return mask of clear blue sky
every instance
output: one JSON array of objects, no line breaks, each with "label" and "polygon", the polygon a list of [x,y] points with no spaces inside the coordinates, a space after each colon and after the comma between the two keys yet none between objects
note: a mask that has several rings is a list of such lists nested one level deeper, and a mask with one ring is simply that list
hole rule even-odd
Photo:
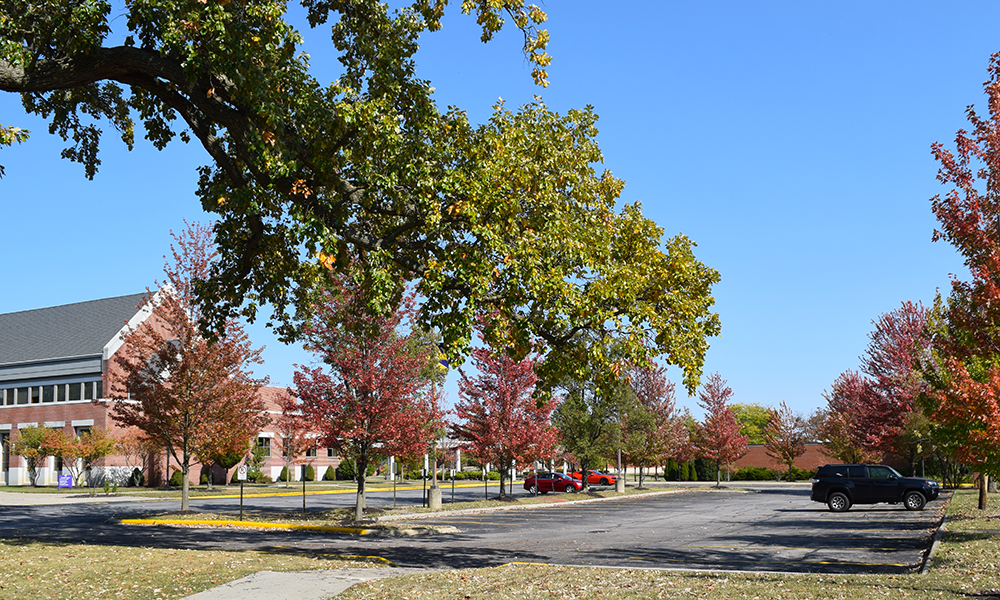
[{"label": "clear blue sky", "polygon": [[[488,45],[481,44],[474,20],[452,9],[441,32],[425,36],[418,58],[422,75],[433,82],[439,104],[464,107],[473,121],[486,121],[498,97],[515,107],[538,95],[558,111],[591,104],[601,117],[599,138],[607,167],[627,182],[622,201],[635,202],[670,235],[683,232],[697,243],[696,256],[722,274],[714,295],[724,328],[707,355],[706,373],[719,371],[733,389],[735,402],[775,405],[783,400],[805,414],[824,403],[822,393],[842,370],[856,368],[874,318],[908,300],[931,302],[937,288],[947,292],[950,273],[962,273],[961,261],[949,245],[929,241],[935,224],[928,200],[941,191],[929,147],[934,140],[949,142],[964,124],[965,106],[983,101],[982,87],[990,54],[1000,49],[995,33],[1000,7],[997,3],[639,2],[613,3],[584,0],[551,0],[545,4],[551,40],[550,88],[533,86],[517,33],[505,32]],[[59,158],[60,143],[40,121],[25,116],[16,96],[0,94],[0,122],[33,130],[29,143],[0,151],[8,175],[0,181],[0,313],[133,293],[150,285],[160,274],[171,228],[179,229],[185,220],[206,220],[194,196],[197,166],[208,160],[201,147],[176,143],[159,153],[140,139],[134,152],[126,153],[112,131],[106,132],[102,168],[93,182],[85,180],[81,167]],[[290,385],[293,364],[312,360],[301,349],[284,347],[259,325],[250,329],[257,344],[267,344],[265,373],[277,384]],[[333,71],[327,31],[304,31],[319,76],[329,79]],[[455,399],[454,375],[447,389]],[[695,399],[679,398],[694,410]]]}]

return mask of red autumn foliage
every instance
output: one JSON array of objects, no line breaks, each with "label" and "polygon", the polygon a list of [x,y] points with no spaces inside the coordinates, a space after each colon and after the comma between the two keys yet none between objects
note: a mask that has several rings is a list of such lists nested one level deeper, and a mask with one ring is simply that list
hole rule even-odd
[{"label": "red autumn foliage", "polygon": [[824,437],[831,441],[831,454],[844,461],[880,461],[894,446],[912,413],[918,409],[917,398],[928,388],[919,370],[919,353],[930,344],[926,328],[929,311],[922,304],[906,301],[899,308],[883,314],[874,322],[875,328],[869,335],[870,341],[865,355],[861,360],[861,373],[849,370],[837,377],[827,398],[828,404],[827,419],[831,421],[823,426]]},{"label": "red autumn foliage", "polygon": [[729,406],[733,392],[718,372],[709,376],[700,393],[698,403],[705,411],[704,422],[695,428],[694,444],[700,457],[715,461],[718,483],[722,466],[730,464],[745,454],[748,448],[748,438],[741,433],[741,425]]},{"label": "red autumn foliage", "polygon": [[[1000,174],[1000,57],[1000,53],[991,56],[988,79],[984,84],[988,114],[982,116],[972,105],[965,110],[972,129],[957,132],[954,152],[939,143],[932,145],[932,152],[939,165],[938,180],[951,188],[945,195],[932,198],[932,209],[940,224],[933,240],[946,240],[960,252],[972,278],[969,282],[954,279],[947,307],[936,307],[944,322],[937,324],[933,356],[928,357],[924,372],[934,388],[926,395],[928,416],[942,431],[955,456],[982,471],[996,471],[1000,466],[1000,415],[996,399],[1000,391],[1000,369],[997,365],[1000,352],[1000,194],[996,182]],[[986,508],[984,488],[980,495],[980,508]]]},{"label": "red autumn foliage", "polygon": [[549,457],[558,440],[558,431],[551,423],[551,416],[558,402],[551,399],[539,405],[532,396],[537,378],[532,357],[516,361],[501,350],[477,348],[472,351],[472,360],[479,373],[474,377],[467,377],[463,371],[459,384],[459,398],[454,411],[460,421],[450,427],[454,436],[469,443],[469,451],[482,462],[494,464],[500,473],[500,496],[506,495],[504,483],[511,468],[526,465],[535,460]]},{"label": "red autumn foliage", "polygon": [[[637,425],[648,429],[639,439],[639,443],[626,450],[632,464],[642,467],[663,464],[667,458],[676,458],[690,453],[689,431],[685,424],[683,415],[677,410],[675,396],[675,384],[667,379],[665,367],[657,364],[651,367],[635,367],[629,371],[629,384],[641,409],[650,417],[648,421],[644,419]],[[634,428],[631,412],[622,424],[626,432],[626,447],[629,439],[628,433]]]},{"label": "red autumn foliage", "polygon": [[765,453],[779,464],[784,465],[789,472],[796,458],[805,453],[805,445],[808,436],[805,419],[799,414],[793,411],[783,400],[778,409],[770,409],[770,417],[762,432],[765,446]]},{"label": "red autumn foliage", "polygon": [[305,454],[310,450],[316,447],[316,437],[298,401],[291,393],[282,393],[277,402],[281,412],[274,421],[277,434],[276,445],[281,450],[287,472],[289,476],[286,482],[286,488],[291,478],[292,465],[306,462]]},{"label": "red autumn foliage", "polygon": [[168,451],[179,464],[182,475],[182,510],[188,510],[189,467],[195,463],[208,464],[221,454],[246,452],[252,439],[268,421],[258,390],[267,381],[254,378],[248,368],[251,363],[261,364],[261,349],[253,349],[242,327],[234,321],[227,323],[225,335],[212,344],[200,335],[197,318],[199,313],[189,294],[193,280],[205,277],[214,256],[210,228],[194,224],[180,235],[173,235],[180,248],[171,247],[175,261],[165,267],[169,282],[149,302],[156,307],[147,322],[126,333],[122,349],[114,355],[115,368],[110,371],[111,398],[116,400],[111,416],[122,426],[139,428],[150,442]]},{"label": "red autumn foliage", "polygon": [[397,310],[385,316],[370,315],[363,297],[349,275],[333,274],[331,288],[323,291],[315,304],[311,322],[304,330],[307,346],[327,366],[314,368],[298,366],[294,376],[295,392],[302,402],[302,409],[312,425],[320,429],[323,445],[336,449],[343,458],[356,460],[358,493],[355,517],[360,520],[363,516],[366,471],[370,463],[379,456],[415,457],[425,453],[441,425],[442,415],[437,397],[420,371],[428,364],[433,348],[412,348],[410,331],[415,316],[412,296],[405,297]]}]

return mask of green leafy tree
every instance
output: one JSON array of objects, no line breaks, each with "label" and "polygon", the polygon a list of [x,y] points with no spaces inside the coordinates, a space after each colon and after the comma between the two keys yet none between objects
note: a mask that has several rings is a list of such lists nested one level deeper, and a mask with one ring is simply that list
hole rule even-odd
[{"label": "green leafy tree", "polygon": [[756,403],[747,404],[737,403],[733,403],[730,407],[733,414],[740,423],[740,431],[743,435],[747,436],[749,444],[765,444],[763,432],[771,417],[771,409]]},{"label": "green leafy tree", "polygon": [[[514,110],[498,103],[489,122],[475,126],[458,107],[442,111],[433,100],[431,83],[417,77],[418,37],[441,28],[447,0],[414,0],[398,10],[376,0],[301,0],[311,27],[327,26],[342,73],[327,86],[310,75],[308,57],[300,52],[304,35],[287,21],[284,1],[194,2],[187,0],[132,0],[112,13],[106,0],[13,0],[0,4],[0,90],[21,94],[26,110],[49,120],[51,129],[69,143],[62,155],[82,164],[87,178],[97,174],[103,121],[112,125],[131,149],[138,121],[152,145],[161,149],[176,138],[201,144],[210,162],[199,170],[197,196],[218,220],[214,231],[220,254],[207,279],[195,283],[206,332],[218,334],[240,311],[252,321],[263,304],[272,306],[280,333],[287,339],[299,338],[317,283],[328,283],[330,266],[342,268],[352,260],[362,269],[368,311],[385,314],[409,284],[426,300],[420,317],[424,326],[440,330],[450,360],[458,362],[468,345],[474,315],[495,312],[497,328],[487,333],[491,346],[512,348],[517,360],[534,350],[544,358],[538,375],[551,382],[589,362],[609,372],[622,369],[609,357],[577,343],[580,333],[618,338],[620,359],[645,364],[656,355],[681,368],[690,393],[699,383],[708,338],[720,332],[711,291],[719,274],[694,258],[692,241],[681,235],[665,239],[663,229],[643,216],[639,205],[616,205],[624,183],[607,170],[597,171],[604,158],[595,140],[597,117],[590,107],[557,115],[539,101]],[[539,85],[546,83],[548,33],[536,27],[547,19],[543,10],[522,0],[463,0],[459,9],[476,17],[486,42],[505,25],[524,33],[524,51]]]},{"label": "green leafy tree", "polygon": [[11,442],[10,453],[22,456],[25,462],[29,480],[32,486],[37,487],[38,471],[41,461],[51,455],[58,442],[52,438],[53,433],[50,429],[34,426],[18,428],[18,436]]},{"label": "green leafy tree", "polygon": [[[553,414],[553,423],[559,431],[561,446],[580,463],[581,470],[585,472],[602,463],[606,463],[622,445],[621,424],[625,412],[634,402],[627,387],[616,377],[600,379],[564,380],[560,385],[563,399]],[[583,477],[582,482],[585,492],[589,487],[587,477]]]}]

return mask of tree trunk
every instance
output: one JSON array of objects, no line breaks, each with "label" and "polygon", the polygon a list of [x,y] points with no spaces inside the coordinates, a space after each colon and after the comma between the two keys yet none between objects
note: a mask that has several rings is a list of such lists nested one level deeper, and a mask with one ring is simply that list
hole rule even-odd
[{"label": "tree trunk", "polygon": [[367,456],[363,456],[356,461],[356,476],[358,485],[355,512],[355,520],[360,521],[364,519],[366,473],[368,464],[368,460]]},{"label": "tree trunk", "polygon": [[589,492],[589,459],[581,459],[581,476],[582,492],[587,493]]},{"label": "tree trunk", "polygon": [[185,460],[182,466],[182,487],[181,510],[186,512],[189,508],[189,466],[187,456],[185,456]]},{"label": "tree trunk", "polygon": [[981,472],[980,475],[980,482],[979,491],[978,508],[981,510],[985,510],[987,506],[987,492],[989,479],[989,475]]}]

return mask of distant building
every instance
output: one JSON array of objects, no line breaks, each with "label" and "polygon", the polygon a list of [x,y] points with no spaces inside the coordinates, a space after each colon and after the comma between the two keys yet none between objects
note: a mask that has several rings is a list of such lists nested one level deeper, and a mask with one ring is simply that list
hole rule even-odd
[{"label": "distant building", "polygon": [[[152,313],[146,301],[146,294],[141,293],[46,308],[0,314],[0,485],[29,485],[28,474],[23,457],[11,456],[10,445],[20,429],[31,426],[62,429],[67,435],[76,436],[91,428],[99,427],[118,434],[121,430],[110,416],[112,402],[104,397],[113,356],[122,346],[122,333],[144,323]],[[102,482],[108,480],[124,483],[137,465],[129,464],[125,456],[112,455],[99,462],[91,476]],[[165,458],[165,454],[147,462],[146,480],[149,485],[162,485],[166,470],[176,470],[177,464]],[[336,467],[341,460],[326,448],[316,448],[304,459],[313,465],[317,478],[321,478],[329,465]],[[55,485],[63,468],[58,459],[49,456],[39,467],[38,480],[39,485]],[[264,472],[276,480],[285,463],[277,442],[264,465]],[[261,392],[271,417],[281,414],[276,400],[287,390],[266,386]],[[259,433],[258,442],[268,449],[279,435],[272,426]],[[220,484],[230,479],[235,468],[226,473],[217,468],[213,479]],[[301,480],[306,464],[297,464],[292,473],[292,480]],[[190,480],[197,484],[202,474],[193,468]]]}]

